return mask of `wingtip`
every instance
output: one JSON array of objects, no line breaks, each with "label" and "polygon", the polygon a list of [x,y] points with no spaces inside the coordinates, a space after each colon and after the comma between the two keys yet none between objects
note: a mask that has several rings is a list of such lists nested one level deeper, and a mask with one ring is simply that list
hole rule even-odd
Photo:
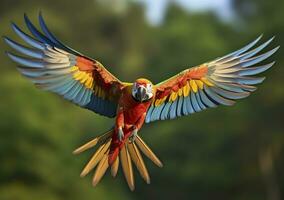
[{"label": "wingtip", "polygon": [[24,19],[26,24],[30,23],[30,20],[27,14],[25,12],[24,15]]},{"label": "wingtip", "polygon": [[12,43],[11,39],[10,39],[6,36],[2,36],[3,41],[8,45],[10,46],[11,42]]},{"label": "wingtip", "polygon": [[272,38],[274,39],[278,36],[275,35],[273,35]]},{"label": "wingtip", "polygon": [[25,20],[29,18],[28,17],[25,11],[24,14],[24,18]]},{"label": "wingtip", "polygon": [[40,10],[38,15],[39,19],[44,20],[44,15],[42,10]]},{"label": "wingtip", "polygon": [[14,31],[14,32],[18,33],[16,32],[21,32],[21,31],[17,24],[12,21],[11,22],[11,26]]},{"label": "wingtip", "polygon": [[264,83],[262,82],[267,78],[265,77],[260,77],[259,83],[258,84]]},{"label": "wingtip", "polygon": [[9,41],[9,38],[7,36],[3,35],[1,36],[4,41],[7,42],[8,39]]},{"label": "wingtip", "polygon": [[260,41],[263,37],[263,33],[261,34],[256,38],[254,42],[256,43]]},{"label": "wingtip", "polygon": [[12,54],[10,52],[6,51],[3,52],[7,55],[7,56],[11,58],[12,56]]},{"label": "wingtip", "polygon": [[45,21],[41,11],[40,10],[38,17],[38,19],[40,23],[41,27],[43,26],[47,26],[45,24]]},{"label": "wingtip", "polygon": [[274,40],[276,36],[274,34],[271,38],[271,40]]},{"label": "wingtip", "polygon": [[6,36],[2,36],[2,39],[9,45],[12,43],[16,43],[8,37]]},{"label": "wingtip", "polygon": [[6,55],[7,56],[13,61],[16,62],[15,59],[16,61],[15,54],[14,56],[11,52],[7,51],[4,51],[4,52]]},{"label": "wingtip", "polygon": [[10,21],[10,24],[12,28],[17,27],[17,25],[12,21]]},{"label": "wingtip", "polygon": [[38,16],[39,21],[43,20],[43,15],[41,10],[40,9]]},{"label": "wingtip", "polygon": [[268,44],[272,42],[275,38],[275,36],[272,36],[267,42]]},{"label": "wingtip", "polygon": [[270,49],[271,55],[270,56],[277,52],[279,50],[280,46],[279,44],[278,46],[274,48],[271,50]]}]

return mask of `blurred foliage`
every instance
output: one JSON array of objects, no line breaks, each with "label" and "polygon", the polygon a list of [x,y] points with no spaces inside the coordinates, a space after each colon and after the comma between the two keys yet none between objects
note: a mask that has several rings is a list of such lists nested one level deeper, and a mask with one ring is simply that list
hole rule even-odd
[{"label": "blurred foliage", "polygon": [[[0,200],[28,200],[39,199],[43,200],[86,199],[218,199],[280,200],[284,189],[284,160],[282,156],[284,152],[284,127],[283,123],[284,111],[283,69],[284,57],[282,48],[274,57],[277,61],[275,67],[266,73],[267,79],[251,97],[237,103],[234,107],[220,107],[175,120],[145,125],[140,134],[162,159],[165,165],[161,170],[146,161],[152,180],[150,185],[146,185],[136,173],[136,191],[132,193],[128,190],[121,172],[114,181],[107,173],[100,185],[93,189],[90,177],[80,180],[79,173],[91,152],[75,158],[71,153],[75,147],[101,133],[113,124],[113,120],[101,117],[78,107],[54,95],[37,90],[30,82],[20,76],[14,64],[2,53],[9,48],[2,41],[0,58],[1,62],[0,85]],[[130,1],[123,10],[114,9],[117,4],[109,2],[89,0],[72,1],[0,0],[0,34],[16,38],[9,25],[11,19],[25,29],[23,21],[23,12],[28,13],[32,20],[36,22],[38,13],[41,9],[51,30],[64,42],[75,49],[99,60],[112,72],[122,80],[132,81],[139,77],[145,77],[158,82],[190,66],[196,65],[230,52],[250,41],[263,32],[266,38],[273,35],[277,36],[274,43],[284,46],[284,15],[282,11],[284,4],[282,0],[232,0],[235,19],[225,23],[212,13],[191,13],[174,4],[169,5],[163,23],[157,26],[150,25],[144,18],[145,9],[141,4]]]}]

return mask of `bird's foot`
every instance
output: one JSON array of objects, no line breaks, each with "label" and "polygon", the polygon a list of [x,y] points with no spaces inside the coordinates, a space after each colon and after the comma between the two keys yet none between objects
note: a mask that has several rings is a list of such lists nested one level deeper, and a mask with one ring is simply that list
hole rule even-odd
[{"label": "bird's foot", "polygon": [[129,138],[129,139],[132,144],[135,140],[138,134],[136,133],[138,133],[138,129],[136,127],[132,132],[130,137]]},{"label": "bird's foot", "polygon": [[119,126],[118,131],[118,140],[121,141],[122,141],[124,137],[124,134],[121,126],[120,128]]}]

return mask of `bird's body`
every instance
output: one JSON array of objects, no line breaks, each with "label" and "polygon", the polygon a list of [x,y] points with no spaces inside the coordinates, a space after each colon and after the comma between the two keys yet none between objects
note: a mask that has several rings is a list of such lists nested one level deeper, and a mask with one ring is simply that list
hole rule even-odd
[{"label": "bird's body", "polygon": [[[112,164],[118,154],[120,150],[124,144],[132,134],[134,130],[139,131],[144,123],[148,108],[149,108],[152,102],[152,99],[142,102],[135,99],[132,95],[132,84],[125,86],[122,90],[121,94],[119,97],[118,106],[115,123],[114,133],[112,137],[112,142],[110,147],[110,151],[109,164]],[[124,134],[124,137],[122,141],[119,140],[118,135],[118,130],[121,126]],[[145,83],[146,84],[151,82],[145,79],[139,79],[135,82]]]},{"label": "bird's body", "polygon": [[140,102],[136,100],[132,97],[131,89],[132,85],[128,85],[130,86],[126,86],[123,90],[118,103],[118,107],[123,109],[124,119],[125,126],[126,125],[135,125],[135,124],[147,111],[150,105],[151,105],[152,99],[150,101]]},{"label": "bird's body", "polygon": [[116,176],[120,162],[130,189],[134,190],[134,179],[132,165],[134,163],[143,179],[150,184],[150,178],[142,157],[140,151],[158,166],[162,168],[162,163],[138,135],[143,124],[158,120],[166,120],[188,115],[221,105],[232,106],[236,100],[247,97],[257,89],[255,85],[262,82],[264,77],[254,77],[273,66],[274,62],[263,65],[255,65],[269,57],[277,51],[278,47],[264,53],[259,54],[272,40],[273,38],[253,49],[261,37],[258,38],[244,47],[232,53],[197,66],[188,68],[176,75],[158,84],[154,84],[147,79],[139,78],[133,83],[122,82],[108,71],[101,63],[78,52],[61,43],[48,29],[41,15],[38,15],[42,32],[35,27],[25,14],[25,21],[27,26],[34,38],[22,31],[19,27],[12,23],[12,27],[16,34],[32,47],[22,45],[6,37],[3,38],[7,44],[27,57],[20,56],[7,52],[8,56],[19,65],[18,70],[38,87],[44,90],[51,91],[80,106],[103,116],[115,118],[114,127],[102,135],[94,139],[75,150],[75,154],[80,153],[97,145],[99,146],[90,160],[82,171],[81,176],[85,176],[96,167],[93,179],[93,186],[99,182],[110,166],[112,176]]}]

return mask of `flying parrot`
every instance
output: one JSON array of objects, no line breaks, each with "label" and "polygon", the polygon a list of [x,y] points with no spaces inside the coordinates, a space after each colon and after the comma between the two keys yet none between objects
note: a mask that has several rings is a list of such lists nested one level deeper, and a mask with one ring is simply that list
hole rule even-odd
[{"label": "flying parrot", "polygon": [[132,163],[134,163],[143,179],[149,184],[150,177],[142,157],[141,152],[158,166],[163,166],[160,160],[139,136],[138,132],[144,124],[159,120],[166,120],[188,115],[210,108],[214,108],[220,105],[232,106],[236,100],[249,96],[251,92],[256,90],[256,84],[262,83],[265,78],[253,76],[270,69],[275,62],[267,64],[257,64],[269,57],[277,51],[279,46],[267,52],[260,53],[273,39],[255,47],[261,38],[261,36],[244,47],[227,55],[194,67],[188,68],[176,75],[156,85],[146,78],[138,78],[134,83],[122,82],[108,71],[101,63],[78,52],[60,42],[49,30],[40,12],[39,21],[41,31],[34,26],[26,15],[24,15],[25,23],[31,34],[29,35],[21,30],[15,23],[11,24],[14,31],[29,47],[20,44],[7,37],[3,37],[5,42],[24,57],[9,52],[5,52],[9,58],[19,64],[18,69],[20,73],[34,83],[38,88],[56,93],[68,100],[82,107],[101,115],[115,119],[114,126],[107,132],[76,149],[73,154],[78,154],[99,145],[97,149],[81,173],[82,178],[95,168],[93,179],[94,187],[98,183],[109,167],[113,178],[117,175],[120,162],[128,185],[131,190],[135,189]]}]

